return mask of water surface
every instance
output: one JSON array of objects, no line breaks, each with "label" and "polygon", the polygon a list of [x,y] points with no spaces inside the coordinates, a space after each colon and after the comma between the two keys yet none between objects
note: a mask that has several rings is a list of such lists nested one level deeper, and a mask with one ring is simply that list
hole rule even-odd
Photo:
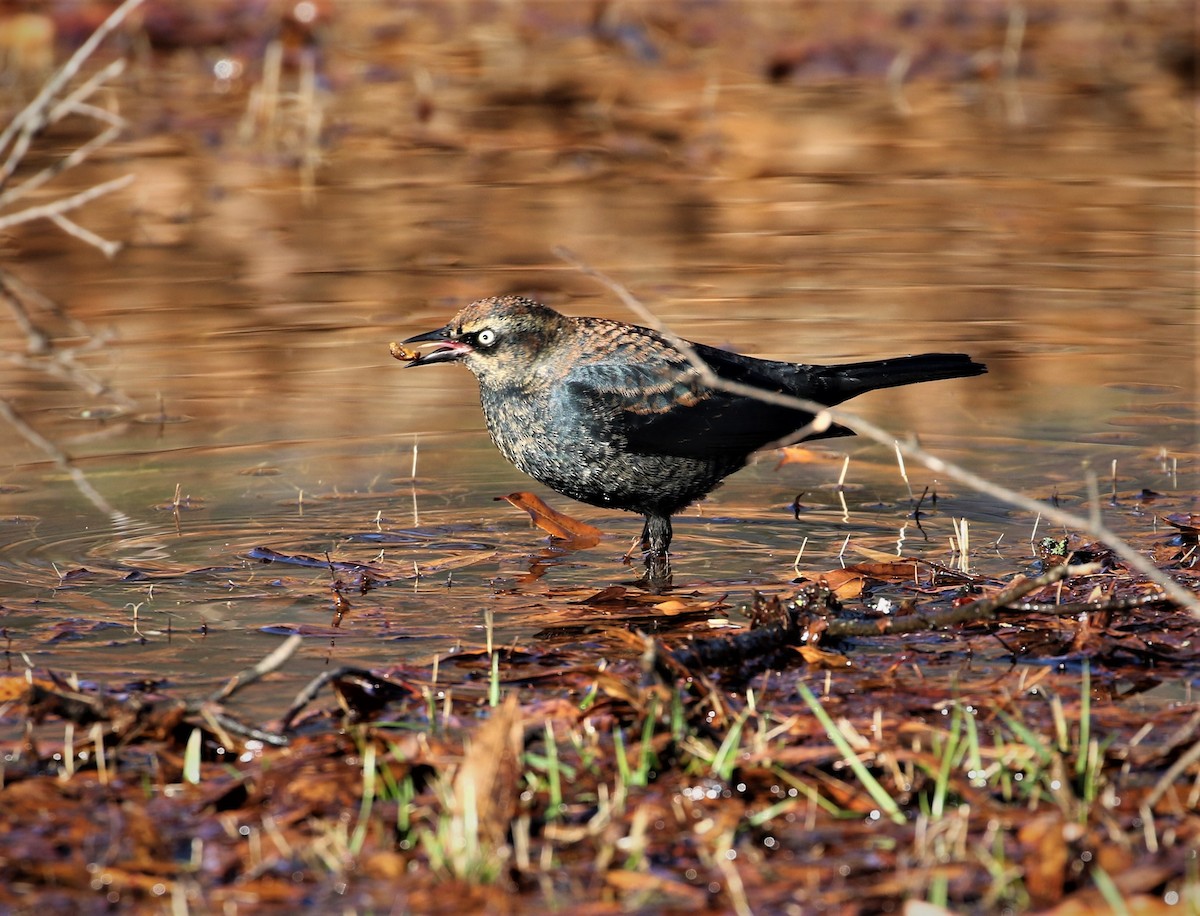
[{"label": "water surface", "polygon": [[[162,87],[128,102],[143,139],[169,123],[152,156],[131,139],[127,158],[82,170],[81,183],[129,169],[139,176],[128,197],[90,214],[94,229],[129,243],[112,261],[38,223],[13,240],[5,266],[101,339],[73,359],[109,389],[93,395],[78,379],[15,363],[0,365],[0,391],[40,443],[11,425],[0,443],[0,615],[10,671],[31,664],[114,686],[165,681],[187,695],[213,687],[273,649],[284,631],[309,634],[297,658],[247,700],[251,713],[276,715],[306,678],[336,665],[421,665],[483,639],[485,610],[494,615],[497,642],[535,643],[549,616],[576,613],[569,601],[636,576],[622,560],[641,520],[569,502],[512,470],[486,440],[471,375],[457,366],[408,371],[388,356],[387,343],[438,326],[470,299],[520,290],[568,312],[633,320],[611,292],[551,254],[561,244],[619,280],[682,335],[766,357],[828,363],[934,350],[964,351],[989,365],[989,375],[873,394],[850,405],[864,416],[1008,488],[1083,511],[1088,468],[1099,474],[1107,522],[1131,539],[1166,537],[1160,516],[1197,510],[1194,105],[1160,74],[1121,98],[1088,95],[1048,65],[1020,81],[1024,121],[1016,124],[994,86],[913,82],[902,114],[882,80],[772,85],[750,61],[719,45],[706,76],[687,62],[641,61],[592,45],[585,58],[626,88],[606,120],[589,100],[565,112],[497,92],[498,73],[465,69],[450,38],[428,52],[441,91],[431,120],[418,118],[404,57],[395,80],[353,72],[347,48],[382,54],[383,32],[358,29],[356,13],[330,39],[322,163],[307,194],[285,156],[237,143],[226,101],[205,93],[205,71],[159,63]],[[799,570],[834,569],[864,548],[954,564],[951,520],[970,520],[973,572],[1003,579],[1030,566],[1035,518],[909,463],[907,484],[888,448],[856,439],[820,444],[821,461],[784,465],[770,452],[676,521],[676,591],[731,596],[785,589]],[[568,553],[495,496],[529,489],[606,531],[599,547]],[[335,628],[331,570],[257,561],[258,548],[370,566],[389,581],[359,595],[353,570],[337,570],[351,608]],[[86,343],[77,328],[44,314],[60,350]],[[915,528],[912,496],[927,489],[939,498]],[[171,92],[196,93],[192,120],[175,115]],[[550,27],[546,61],[571,57]],[[844,512],[835,485],[849,454]],[[7,350],[20,354],[24,341],[10,325]]]}]

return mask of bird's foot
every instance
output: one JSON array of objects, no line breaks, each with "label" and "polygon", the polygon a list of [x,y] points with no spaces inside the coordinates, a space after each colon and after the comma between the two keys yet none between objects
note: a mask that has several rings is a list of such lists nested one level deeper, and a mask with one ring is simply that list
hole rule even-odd
[{"label": "bird's foot", "polygon": [[665,553],[656,553],[651,551],[645,554],[644,563],[644,572],[640,581],[647,590],[653,594],[662,594],[669,590],[672,584],[672,577],[669,556]]},{"label": "bird's foot", "polygon": [[671,586],[671,575],[668,551],[672,536],[672,528],[669,515],[646,515],[646,520],[641,536],[641,546],[645,554],[645,571],[641,581],[652,593],[661,594]]}]

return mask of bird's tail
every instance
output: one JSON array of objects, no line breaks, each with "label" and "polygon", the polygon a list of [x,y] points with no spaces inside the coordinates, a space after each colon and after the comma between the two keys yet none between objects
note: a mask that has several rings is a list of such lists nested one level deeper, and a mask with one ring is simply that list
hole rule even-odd
[{"label": "bird's tail", "polygon": [[869,391],[923,382],[975,376],[986,373],[987,367],[964,354],[931,353],[824,367],[823,380],[828,399],[817,398],[832,406]]}]

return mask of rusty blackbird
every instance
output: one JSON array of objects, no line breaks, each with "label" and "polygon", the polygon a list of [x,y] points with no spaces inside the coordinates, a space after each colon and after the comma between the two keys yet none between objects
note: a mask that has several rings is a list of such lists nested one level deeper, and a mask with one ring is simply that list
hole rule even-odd
[{"label": "rusty blackbird", "polygon": [[[437,344],[424,354],[393,345],[393,354],[415,366],[461,361],[477,378],[486,423],[496,447],[519,469],[562,494],[589,504],[644,514],[642,541],[648,564],[664,563],[672,537],[671,516],[714,489],[726,477],[744,466],[751,453],[802,428],[813,415],[710,387],[684,352],[656,330],[603,319],[567,316],[527,298],[510,296],[478,300],[465,307],[444,327],[409,338],[404,344]],[[718,377],[832,406],[874,389],[983,374],[987,369],[964,354],[928,354],[829,366],[762,360],[699,344],[690,345]],[[846,429],[834,426],[809,438],[849,434]]]}]

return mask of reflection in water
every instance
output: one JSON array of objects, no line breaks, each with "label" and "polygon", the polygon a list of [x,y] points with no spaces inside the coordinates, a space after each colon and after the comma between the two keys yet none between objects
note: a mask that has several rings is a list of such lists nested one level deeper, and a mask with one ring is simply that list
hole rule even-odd
[{"label": "reflection in water", "polygon": [[[387,343],[430,327],[472,298],[526,291],[569,313],[632,319],[606,290],[550,254],[562,244],[623,282],[681,335],[763,357],[831,363],[928,350],[966,351],[990,366],[988,377],[864,396],[855,410],[1008,487],[1083,510],[1086,465],[1116,485],[1105,519],[1124,534],[1154,543],[1157,516],[1196,509],[1193,106],[1154,62],[1155,31],[1130,10],[1121,58],[1138,60],[1137,78],[1094,87],[1072,63],[1077,41],[1059,41],[1088,5],[1029,25],[1031,48],[1059,48],[1019,80],[1025,124],[1012,125],[1002,91],[983,77],[912,76],[899,108],[884,78],[810,82],[821,55],[758,62],[746,49],[804,23],[748,21],[682,42],[654,60],[557,30],[553,16],[532,39],[502,17],[455,29],[433,16],[428,32],[374,28],[393,4],[347,4],[326,64],[335,121],[310,206],[288,170],[224,141],[228,99],[176,61],[127,103],[146,135],[167,124],[165,139],[129,141],[139,179],[122,206],[88,213],[98,232],[130,243],[111,263],[33,223],[12,239],[11,270],[110,341],[73,357],[112,389],[100,397],[18,361],[0,365],[3,398],[58,454],[14,433],[3,437],[3,617],[11,668],[23,652],[36,664],[118,682],[152,674],[211,684],[267,653],[280,626],[313,634],[286,674],[296,682],[328,665],[425,659],[481,638],[484,608],[492,608],[501,640],[531,639],[533,607],[635,578],[620,559],[640,527],[637,518],[553,500],[608,534],[597,548],[563,553],[495,497],[532,486],[489,447],[468,373],[408,374],[387,355]],[[969,518],[973,571],[1007,577],[1030,560],[1033,519],[909,465],[911,489],[939,497],[918,528],[894,456],[878,445],[842,439],[802,465],[765,456],[676,521],[675,588],[737,593],[786,588],[797,568],[832,568],[855,551],[906,552],[949,563],[953,519]],[[395,578],[350,600],[342,626],[332,628],[331,573],[249,560],[257,547],[381,566]],[[358,76],[347,51],[391,56],[389,65]],[[428,99],[417,100],[410,68],[431,74]],[[187,93],[194,120],[183,124],[170,101]],[[834,487],[848,453],[844,513]],[[79,333],[60,324],[52,332],[65,342]]]}]

